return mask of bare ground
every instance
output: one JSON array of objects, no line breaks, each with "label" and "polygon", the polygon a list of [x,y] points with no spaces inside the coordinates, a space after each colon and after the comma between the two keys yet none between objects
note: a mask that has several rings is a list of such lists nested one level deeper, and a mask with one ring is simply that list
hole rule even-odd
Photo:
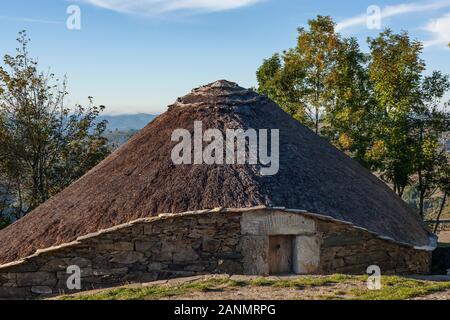
[{"label": "bare ground", "polygon": [[439,236],[439,242],[441,243],[450,244],[450,231],[441,231],[438,236]]},{"label": "bare ground", "polygon": [[[394,277],[385,277],[382,281],[384,288],[379,292],[370,292],[367,288],[365,277],[359,276],[344,276],[340,275],[328,276],[291,276],[269,277],[235,276],[211,275],[160,281],[142,284],[135,284],[107,290],[98,290],[57,298],[82,299],[149,299],[172,300],[309,300],[384,299],[394,300],[399,299],[424,300],[450,300],[450,277],[446,276]],[[155,296],[155,290],[149,288],[158,288]],[[434,286],[441,286],[438,288],[430,289]],[[186,287],[190,289],[178,290]],[[429,290],[420,291],[425,288]]]},{"label": "bare ground", "polygon": [[410,299],[411,300],[450,300],[450,290],[446,290],[446,291],[441,292],[428,295],[424,296],[422,296]]},{"label": "bare ground", "polygon": [[[238,287],[220,286],[215,290],[205,292],[201,291],[191,291],[183,295],[167,298],[173,300],[323,300],[330,296],[339,297],[340,292],[343,297],[353,289],[358,288],[364,288],[365,282],[350,281],[348,282],[336,283],[319,286],[306,287],[302,288],[292,288],[268,286],[246,286]],[[278,280],[294,279],[297,277],[287,276],[281,277],[268,277],[264,279],[277,281]],[[255,277],[233,276],[229,279],[236,280],[245,280],[258,279]]]}]

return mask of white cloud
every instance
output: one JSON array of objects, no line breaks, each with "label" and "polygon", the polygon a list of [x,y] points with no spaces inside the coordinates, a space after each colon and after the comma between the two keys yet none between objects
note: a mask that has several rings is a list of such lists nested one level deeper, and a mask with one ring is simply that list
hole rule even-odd
[{"label": "white cloud", "polygon": [[263,0],[80,0],[80,1],[102,8],[111,10],[122,13],[150,15],[175,11],[197,11],[208,12],[229,10],[251,5]]},{"label": "white cloud", "polygon": [[[389,6],[384,7],[381,11],[381,19],[411,13],[418,13],[428,11],[434,11],[450,7],[450,0],[440,0],[438,1],[423,3],[424,2],[419,3],[415,2],[411,3],[406,3],[397,5]],[[366,25],[367,19],[367,14],[363,14],[342,21],[338,24],[336,30],[341,31],[347,29],[351,27]]]},{"label": "white cloud", "polygon": [[424,46],[427,47],[439,45],[447,45],[450,41],[450,13],[448,13],[441,17],[436,19],[432,19],[424,28],[424,30],[433,34],[432,39],[424,42]]}]

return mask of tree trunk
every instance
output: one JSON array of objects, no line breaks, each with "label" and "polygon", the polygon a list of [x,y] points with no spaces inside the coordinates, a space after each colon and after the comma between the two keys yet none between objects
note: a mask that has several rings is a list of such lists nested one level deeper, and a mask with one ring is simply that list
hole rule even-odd
[{"label": "tree trunk", "polygon": [[424,191],[420,191],[419,196],[419,212],[421,217],[424,217],[424,207],[425,193]]},{"label": "tree trunk", "polygon": [[434,228],[434,233],[436,233],[438,229],[439,226],[439,222],[444,209],[447,196],[447,192],[444,192],[444,193],[442,201],[438,215],[436,221],[435,230]]},{"label": "tree trunk", "polygon": [[316,112],[315,127],[316,134],[319,134],[319,109],[320,108],[316,107]]},{"label": "tree trunk", "polygon": [[405,186],[401,186],[403,187],[399,187],[399,192],[398,194],[401,198],[403,196],[405,188]]},{"label": "tree trunk", "polygon": [[419,212],[421,217],[423,217],[424,213],[423,211],[424,201],[424,196],[423,187],[422,172],[420,169],[418,172],[419,188],[418,186],[419,192]]}]

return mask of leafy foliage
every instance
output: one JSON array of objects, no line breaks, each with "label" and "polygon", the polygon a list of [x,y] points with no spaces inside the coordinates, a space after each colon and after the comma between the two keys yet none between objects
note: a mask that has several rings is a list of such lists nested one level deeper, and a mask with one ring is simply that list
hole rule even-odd
[{"label": "leafy foliage", "polygon": [[414,169],[412,160],[414,156],[413,140],[409,134],[410,126],[409,118],[414,112],[420,102],[420,86],[421,74],[425,68],[425,64],[420,58],[422,47],[421,42],[411,41],[407,33],[393,34],[390,30],[386,30],[376,38],[368,40],[371,53],[371,60],[369,65],[368,72],[373,88],[373,92],[376,102],[377,116],[373,124],[377,144],[384,146],[378,150],[382,154],[374,154],[379,159],[377,169],[381,171],[383,179],[393,184],[394,190],[401,196],[405,188],[410,182],[409,178]]},{"label": "leafy foliage", "polygon": [[18,42],[19,46],[15,56],[5,55],[4,66],[0,67],[0,181],[2,185],[0,197],[4,199],[1,215],[18,219],[60,191],[95,165],[109,153],[106,139],[102,137],[106,124],[105,122],[96,123],[96,119],[104,107],[93,106],[91,97],[89,107],[77,105],[73,111],[65,106],[66,88],[66,80],[58,81],[52,73],[43,73],[38,71],[38,63],[29,56],[28,49],[29,39],[24,31],[19,34]]},{"label": "leafy foliage", "polygon": [[257,77],[259,85],[259,91],[269,96],[295,118],[309,126],[319,133],[321,117],[324,111],[332,103],[331,88],[333,81],[336,77],[337,62],[342,42],[334,31],[335,24],[330,17],[318,16],[317,19],[308,21],[309,29],[299,28],[297,46],[285,52],[281,55],[277,54],[266,60],[257,72]]},{"label": "leafy foliage", "polygon": [[369,54],[362,53],[355,38],[343,38],[334,30],[335,24],[330,17],[319,16],[308,22],[309,30],[300,29],[296,47],[265,60],[257,72],[258,90],[271,98],[296,119],[325,137],[332,143],[378,175],[390,185],[401,197],[407,187],[417,188],[419,196],[418,212],[423,215],[425,199],[430,197],[438,190],[448,190],[449,163],[447,154],[442,145],[442,136],[449,128],[448,102],[442,101],[450,89],[448,76],[436,71],[424,77],[425,63],[421,58],[422,44],[410,38],[407,32],[395,33],[388,29],[380,33],[377,37],[368,39]]}]

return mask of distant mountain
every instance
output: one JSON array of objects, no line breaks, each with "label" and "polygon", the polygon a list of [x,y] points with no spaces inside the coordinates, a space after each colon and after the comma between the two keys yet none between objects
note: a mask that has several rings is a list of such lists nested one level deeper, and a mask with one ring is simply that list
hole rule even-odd
[{"label": "distant mountain", "polygon": [[134,134],[145,126],[154,119],[156,115],[140,113],[140,114],[107,115],[97,117],[99,122],[104,120],[108,121],[107,129],[103,135],[108,139],[110,145],[115,149],[119,147],[123,144],[127,142]]},{"label": "distant mountain", "polygon": [[107,120],[108,122],[107,130],[110,131],[117,131],[115,130],[122,131],[139,130],[141,129],[155,118],[156,115],[141,113],[139,114],[134,114],[112,115],[107,115],[99,116],[98,119],[100,121]]},{"label": "distant mountain", "polygon": [[131,130],[121,131],[117,130],[111,131],[110,130],[106,131],[103,135],[108,140],[108,144],[114,149],[115,149],[126,143],[128,140],[138,132],[138,130],[130,129]]}]

